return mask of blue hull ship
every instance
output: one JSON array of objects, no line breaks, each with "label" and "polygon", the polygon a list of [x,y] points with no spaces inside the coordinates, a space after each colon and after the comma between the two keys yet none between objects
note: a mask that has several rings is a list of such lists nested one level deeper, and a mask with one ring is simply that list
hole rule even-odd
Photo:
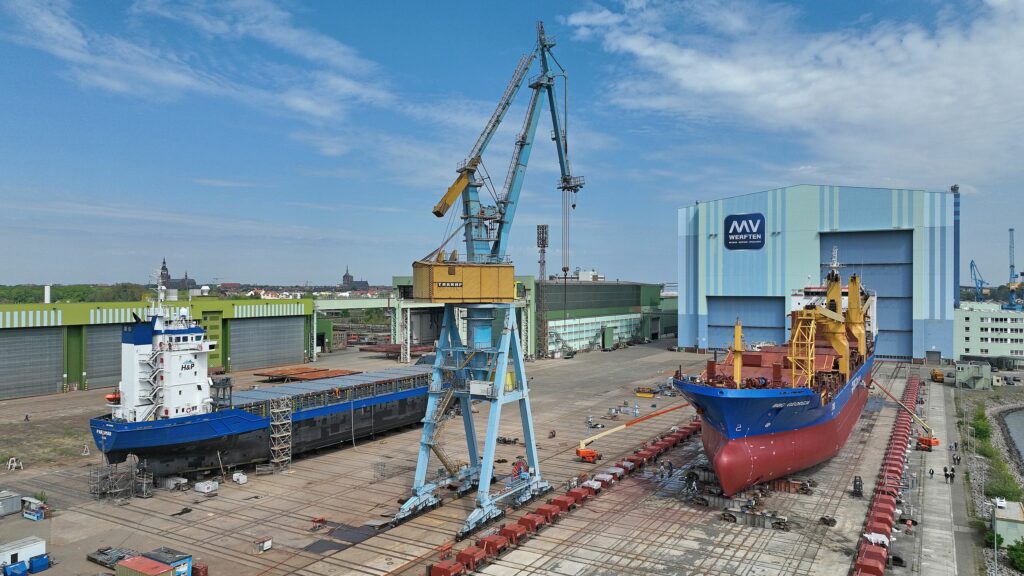
[{"label": "blue hull ship", "polygon": [[348,442],[421,422],[425,411],[427,390],[431,373],[430,366],[414,366],[276,386],[268,389],[235,392],[212,413],[140,422],[119,421],[111,416],[93,418],[90,422],[94,442],[110,463],[123,462],[131,453],[149,471],[158,476],[178,475],[215,468],[265,462],[270,459],[270,404],[275,399],[287,399],[292,407],[292,454],[298,454]]},{"label": "blue hull ship", "polygon": [[842,286],[836,249],[825,286],[807,287],[793,295],[790,341],[783,345],[766,345],[750,349],[743,344],[741,320],[736,321],[732,346],[722,365],[712,359],[700,376],[678,375],[672,382],[701,414],[703,445],[724,492],[729,496],[753,485],[798,472],[831,458],[844,446],[867,401],[874,360],[874,338],[877,331],[873,316],[877,297],[861,289],[859,276],[851,274],[847,288]]}]

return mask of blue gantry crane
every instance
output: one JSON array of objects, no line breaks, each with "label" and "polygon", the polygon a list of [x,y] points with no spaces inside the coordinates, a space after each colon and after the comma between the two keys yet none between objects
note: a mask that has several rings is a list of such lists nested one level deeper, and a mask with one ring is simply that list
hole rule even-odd
[{"label": "blue gantry crane", "polygon": [[[461,539],[481,526],[503,515],[503,507],[520,505],[551,489],[540,473],[521,338],[516,317],[516,290],[514,270],[506,251],[538,123],[545,100],[549,110],[561,176],[557,186],[563,194],[563,209],[575,203],[575,196],[584,184],[584,178],[572,175],[564,126],[554,84],[567,73],[551,53],[556,41],[546,36],[542,21],[537,23],[537,42],[532,52],[522,57],[495,110],[466,159],[457,167],[458,176],[432,211],[441,218],[461,199],[461,223],[437,249],[413,264],[414,298],[444,304],[444,315],[434,363],[412,492],[392,521],[396,523],[440,504],[436,491],[444,485],[464,494],[477,488],[476,506],[455,538]],[[541,71],[527,82],[531,92],[522,129],[518,132],[507,174],[501,190],[495,192],[481,158],[536,60]],[[512,474],[493,483],[495,454],[502,406],[517,402],[523,431],[525,462],[517,462]],[[460,410],[468,452],[468,462],[461,462],[449,455],[441,443],[442,429]],[[473,420],[473,401],[486,403],[488,420],[481,456]],[[465,251],[461,258],[457,249],[446,250],[447,244],[461,232]],[[443,467],[431,475],[430,458],[432,452]],[[481,198],[484,187],[495,202],[486,204]]]},{"label": "blue gantry crane", "polygon": [[970,270],[972,282],[975,290],[975,300],[980,302],[984,300],[984,287],[990,284],[984,280],[974,260],[971,260],[970,265]]}]

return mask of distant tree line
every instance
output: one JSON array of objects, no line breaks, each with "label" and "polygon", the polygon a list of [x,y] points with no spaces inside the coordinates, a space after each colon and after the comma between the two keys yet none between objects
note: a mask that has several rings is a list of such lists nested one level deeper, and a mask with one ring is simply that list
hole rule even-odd
[{"label": "distant tree line", "polygon": [[[983,294],[983,301],[1004,302],[1008,302],[1009,298],[1009,288],[1006,284],[999,286],[985,286]],[[976,301],[976,290],[973,288],[961,287],[960,293],[961,301]],[[1016,297],[1021,298],[1020,289]]]},{"label": "distant tree line", "polygon": [[[51,290],[51,301],[56,302],[136,302],[144,300],[149,294],[146,286],[130,283],[120,283],[104,286],[84,284],[68,285],[52,285]],[[0,304],[14,304],[43,303],[44,289],[42,285],[20,285],[8,286],[0,285]]]}]

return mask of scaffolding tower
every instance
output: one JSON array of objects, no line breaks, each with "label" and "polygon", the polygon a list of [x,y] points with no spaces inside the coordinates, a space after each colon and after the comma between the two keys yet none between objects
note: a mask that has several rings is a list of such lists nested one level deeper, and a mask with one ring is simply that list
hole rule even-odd
[{"label": "scaffolding tower", "polygon": [[270,448],[271,454],[270,463],[275,467],[276,471],[286,470],[290,465],[292,457],[292,407],[290,397],[276,398],[270,401]]},{"label": "scaffolding tower", "polygon": [[[136,465],[132,460],[121,463],[97,465],[91,465],[89,469],[89,492],[96,499],[103,499],[126,500],[132,497],[135,492]],[[152,482],[152,476],[150,476],[150,487]]]}]

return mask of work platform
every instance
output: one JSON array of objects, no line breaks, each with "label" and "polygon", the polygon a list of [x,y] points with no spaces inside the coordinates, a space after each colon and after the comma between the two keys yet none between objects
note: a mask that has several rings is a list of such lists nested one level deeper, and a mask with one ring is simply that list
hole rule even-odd
[{"label": "work platform", "polygon": [[[455,500],[386,532],[375,533],[359,529],[367,521],[384,520],[394,512],[411,483],[420,431],[418,427],[293,460],[288,473],[250,478],[247,485],[223,484],[218,498],[201,498],[191,493],[156,491],[154,497],[119,506],[92,500],[88,493],[88,471],[79,464],[51,471],[33,470],[0,476],[0,484],[27,493],[44,489],[57,509],[54,519],[39,523],[0,519],[0,542],[24,536],[22,530],[45,529],[52,550],[71,573],[96,571],[85,559],[85,553],[106,545],[148,550],[162,545],[191,552],[215,573],[322,576],[404,574],[422,576],[426,565],[437,560],[437,550],[451,540],[473,505],[473,497]],[[869,499],[849,496],[853,475],[862,475],[868,492],[873,485],[896,413],[894,402],[873,399],[840,455],[802,475],[818,482],[812,495],[773,492],[765,506],[787,516],[793,525],[788,532],[729,524],[720,519],[721,510],[686,503],[685,464],[695,462],[701,452],[699,437],[677,446],[663,456],[677,465],[673,478],[658,483],[652,467],[611,487],[478,572],[482,574],[687,574],[828,575],[848,573],[866,514]],[[609,407],[636,402],[632,388],[662,381],[682,363],[684,373],[704,365],[704,357],[667,351],[665,342],[613,351],[584,354],[572,360],[547,360],[530,363],[532,401],[541,461],[555,494],[565,493],[561,483],[585,471],[602,470],[672,424],[688,419],[694,412],[687,407],[602,438],[596,446],[606,457],[595,466],[579,462],[573,453],[579,439],[594,433],[584,425],[588,416],[608,425],[620,423],[602,419]],[[507,473],[522,448],[514,444],[499,444],[497,470]],[[682,402],[680,397],[644,399],[640,406],[643,415]],[[272,535],[275,547],[262,554],[253,554],[252,541]],[[900,394],[903,380],[891,381],[884,376],[894,365],[880,365],[881,382]],[[500,433],[517,437],[518,419],[508,418]],[[313,518],[326,518],[329,526],[312,532]],[[838,518],[833,528],[818,523],[823,514]],[[357,364],[363,370],[380,369],[377,360]],[[532,504],[507,516],[513,519],[537,506]],[[460,436],[451,431],[450,445],[457,445]]]}]

